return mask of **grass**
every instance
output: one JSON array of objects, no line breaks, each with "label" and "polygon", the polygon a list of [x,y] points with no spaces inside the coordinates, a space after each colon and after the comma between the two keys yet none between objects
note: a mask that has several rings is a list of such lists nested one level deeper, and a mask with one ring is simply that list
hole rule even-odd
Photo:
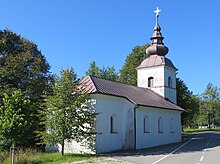
[{"label": "grass", "polygon": [[[96,158],[96,156],[87,154],[66,154],[63,156],[62,157],[60,153],[41,153],[34,150],[27,150],[23,151],[19,151],[19,156],[18,154],[15,158],[15,163],[18,164],[59,164],[67,162],[67,163],[70,162],[86,160],[93,158]],[[8,156],[7,159],[0,160],[0,163],[6,164],[10,164],[10,160]]]},{"label": "grass", "polygon": [[203,129],[183,129],[182,135],[183,134],[190,134],[202,132],[207,131],[215,131],[220,130],[220,128],[214,128],[208,129],[210,128],[205,128]]}]

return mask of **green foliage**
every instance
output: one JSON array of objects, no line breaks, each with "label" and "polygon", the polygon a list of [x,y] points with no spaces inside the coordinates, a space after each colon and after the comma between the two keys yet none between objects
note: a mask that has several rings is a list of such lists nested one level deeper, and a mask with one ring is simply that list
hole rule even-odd
[{"label": "green foliage", "polygon": [[127,57],[123,67],[120,71],[120,76],[119,81],[123,83],[136,86],[137,84],[137,73],[136,69],[140,64],[147,56],[145,50],[146,52],[147,47],[149,47],[148,43],[147,45],[139,46],[134,47],[132,51]]},{"label": "green foliage", "polygon": [[87,105],[88,100],[86,95],[82,92],[84,91],[78,89],[76,82],[76,75],[73,69],[71,68],[65,70],[61,70],[61,77],[56,76],[54,85],[52,86],[53,90],[53,94],[47,98],[47,106],[41,113],[41,124],[47,127],[47,131],[42,132],[38,132],[38,135],[43,142],[41,143],[52,145],[59,143],[62,145],[62,154],[63,156],[64,141],[71,141],[69,140],[81,141],[85,139],[88,141],[93,138],[92,136],[94,133],[94,125],[96,114],[93,110],[91,106]]},{"label": "green foliage", "polygon": [[210,129],[211,127],[211,125],[220,125],[220,98],[219,89],[216,87],[212,85],[214,84],[209,83],[206,88],[204,92],[201,96],[201,110],[203,113],[203,117],[207,116],[206,117],[208,121],[208,125]]},{"label": "green foliage", "polygon": [[210,129],[206,128],[200,129],[190,129],[186,128],[188,129],[183,129],[182,135],[183,134],[190,134],[203,132],[208,131],[219,131],[220,129],[220,128],[214,128]]},{"label": "green foliage", "polygon": [[[19,145],[25,143],[25,135],[27,132],[26,125],[27,127],[27,121],[26,117],[30,117],[31,116],[27,114],[27,108],[29,107],[30,101],[22,94],[21,90],[18,90],[13,92],[11,96],[5,93],[4,96],[3,101],[3,105],[0,109],[0,135],[1,141],[7,142],[8,143],[12,143],[12,142]],[[1,143],[0,143],[0,144],[5,145]]]},{"label": "green foliage", "polygon": [[182,123],[184,127],[189,127],[193,128],[197,127],[198,123],[199,109],[199,104],[200,102],[198,97],[194,95],[193,94],[188,88],[184,82],[179,78],[178,77],[176,81],[177,87],[176,85],[177,93],[177,105],[178,105],[184,109],[186,110],[182,113]]},{"label": "green foliage", "polygon": [[109,66],[105,68],[105,67],[100,68],[97,66],[96,65],[95,61],[93,61],[90,65],[90,67],[88,71],[87,70],[86,75],[89,75],[105,79],[114,81],[118,81],[118,77],[119,79],[117,72],[116,74],[114,66],[110,67]]},{"label": "green foliage", "polygon": [[[51,78],[49,72],[50,67],[42,53],[38,50],[37,45],[11,31],[7,30],[2,30],[4,31],[0,31],[0,79],[0,105],[3,105],[3,98],[5,93],[9,96],[15,91],[19,89],[30,101],[28,104],[28,107],[25,107],[25,112],[23,111],[24,116],[22,116],[24,120],[28,123],[25,124],[26,134],[23,134],[23,138],[26,142],[21,145],[16,146],[23,146],[28,147],[35,146],[35,135],[34,131],[42,129],[43,131],[43,127],[39,126],[39,119],[37,116],[39,110],[43,108],[45,95],[51,91],[49,85]],[[8,143],[5,140],[4,142],[7,146]]]}]

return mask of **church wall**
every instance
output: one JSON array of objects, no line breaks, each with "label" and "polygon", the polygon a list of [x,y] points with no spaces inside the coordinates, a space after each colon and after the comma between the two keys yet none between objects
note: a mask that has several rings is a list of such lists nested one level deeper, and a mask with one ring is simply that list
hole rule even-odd
[{"label": "church wall", "polygon": [[[173,69],[168,67],[165,67],[164,73],[165,79],[165,97],[169,99],[171,101],[176,104],[177,97],[176,96],[176,70]],[[172,81],[172,87],[168,87],[168,78],[171,77]]]},{"label": "church wall", "polygon": [[154,78],[153,87],[149,88],[151,89],[159,94],[164,97],[164,79],[164,66],[156,66],[154,67],[142,68],[137,70],[137,75],[138,79],[137,84],[138,87],[148,88],[148,79],[149,77],[153,77]]},{"label": "church wall", "polygon": [[[156,66],[154,67],[142,68],[137,70],[138,76],[138,87],[140,87],[149,88],[148,85],[148,79],[149,77],[153,77],[154,78],[153,87],[150,87],[150,89],[151,89],[162,96],[167,98],[171,101],[176,104],[176,70],[173,69],[166,66]],[[172,87],[168,87],[168,78],[171,77],[172,81]]]},{"label": "church wall", "polygon": [[[64,152],[67,153],[88,153],[92,154],[96,153],[95,148],[95,143],[89,143],[85,140],[82,142],[77,142],[73,140],[69,142],[67,141],[65,141],[64,148]],[[61,152],[61,148],[62,149],[60,144],[57,144],[53,146],[48,146],[46,147],[46,151],[50,152],[53,151],[57,151],[57,149],[60,153]],[[91,98],[88,103],[87,105],[93,110],[97,109],[96,108],[96,104],[97,102],[96,100],[92,95]],[[95,135],[94,137],[94,142],[95,140]],[[85,146],[86,145],[88,146]]]},{"label": "church wall", "polygon": [[[134,109],[134,105],[127,100],[123,98],[105,95],[99,94],[90,95],[92,105],[91,106],[95,109],[98,114],[96,120],[96,130],[97,134],[94,139],[95,143],[91,143],[92,147],[90,148],[86,147],[81,143],[73,141],[69,142],[65,142],[65,146],[64,149],[65,153],[98,153],[109,152],[119,150],[129,150],[134,149]],[[110,118],[112,115],[116,115],[116,132],[111,134],[110,130]],[[61,152],[61,145],[58,144],[55,148]],[[46,151],[50,151],[51,147],[48,147]]]},{"label": "church wall", "polygon": [[[137,138],[136,145],[137,149],[145,148],[167,144],[171,143],[180,142],[181,140],[181,112],[177,111],[159,109],[155,108],[147,107],[139,107],[136,114],[137,120],[137,132],[136,130]],[[147,116],[148,118],[148,125],[149,129],[147,133],[145,132],[144,131],[144,117]],[[162,130],[160,133],[158,130],[158,119],[162,118]]]},{"label": "church wall", "polygon": [[[127,100],[123,98],[110,96],[107,95],[95,94],[96,100],[97,100],[96,107],[97,112],[101,112],[100,113],[97,117],[96,126],[96,130],[98,133],[96,137],[96,152],[99,153],[114,151],[119,150],[126,150],[133,149],[134,147],[134,127],[133,120],[134,122],[133,113],[134,105]],[[110,118],[112,115],[116,116],[116,131],[113,133],[111,133],[110,128]]]}]

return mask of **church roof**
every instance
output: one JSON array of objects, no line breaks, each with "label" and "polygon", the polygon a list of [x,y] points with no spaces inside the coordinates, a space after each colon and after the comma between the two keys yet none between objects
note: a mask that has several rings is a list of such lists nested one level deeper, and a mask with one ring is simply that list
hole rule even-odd
[{"label": "church roof", "polygon": [[79,86],[83,88],[87,93],[94,94],[96,93],[108,95],[125,98],[131,102],[136,105],[142,106],[146,106],[160,108],[174,110],[182,111],[185,110],[171,102],[166,100],[161,96],[150,89],[133,86],[116,82],[99,78],[91,76],[87,76],[85,77],[79,81]]},{"label": "church roof", "polygon": [[142,61],[140,65],[137,68],[137,69],[142,68],[146,68],[151,67],[164,65],[177,70],[177,68],[173,65],[172,61],[164,56],[154,55],[150,55],[149,57]]}]

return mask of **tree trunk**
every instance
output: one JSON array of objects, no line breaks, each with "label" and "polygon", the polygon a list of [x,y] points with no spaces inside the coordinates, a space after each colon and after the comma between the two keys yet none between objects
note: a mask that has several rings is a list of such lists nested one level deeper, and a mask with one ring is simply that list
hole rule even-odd
[{"label": "tree trunk", "polygon": [[14,164],[14,152],[15,146],[14,141],[11,148],[11,164]]},{"label": "tree trunk", "polygon": [[208,116],[208,128],[211,129],[211,113],[209,111]]},{"label": "tree trunk", "polygon": [[64,139],[62,139],[62,143],[61,146],[62,144],[61,156],[65,155],[64,154]]}]

